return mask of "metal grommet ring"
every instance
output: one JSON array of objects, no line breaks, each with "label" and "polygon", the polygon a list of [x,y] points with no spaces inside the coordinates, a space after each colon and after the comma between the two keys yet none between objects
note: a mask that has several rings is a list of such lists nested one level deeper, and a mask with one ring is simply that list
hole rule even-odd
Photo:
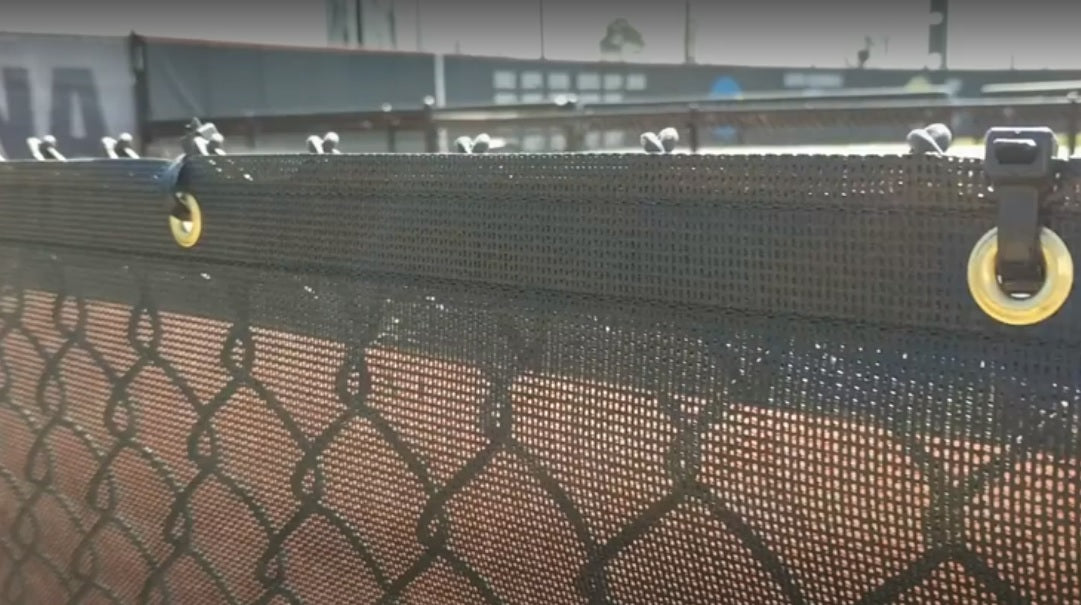
[{"label": "metal grommet ring", "polygon": [[195,245],[200,239],[202,228],[202,218],[200,206],[195,198],[188,194],[177,194],[176,199],[178,204],[183,206],[186,210],[188,215],[186,219],[171,214],[169,218],[170,229],[177,244],[185,248],[189,248]]},{"label": "metal grommet ring", "polygon": [[968,261],[967,279],[970,292],[977,305],[988,315],[1001,323],[1018,326],[1036,324],[1052,316],[1064,305],[1072,290],[1074,275],[1073,262],[1068,248],[1061,238],[1050,229],[1041,228],[1039,240],[1045,267],[1045,280],[1039,291],[1027,298],[1014,298],[1001,290],[997,268],[997,228],[992,228],[974,246]]}]

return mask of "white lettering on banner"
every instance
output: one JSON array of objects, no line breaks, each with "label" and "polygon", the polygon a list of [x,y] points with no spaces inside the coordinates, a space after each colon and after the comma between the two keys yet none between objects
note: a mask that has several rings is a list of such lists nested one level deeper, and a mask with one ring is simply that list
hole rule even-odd
[{"label": "white lettering on banner", "polygon": [[129,65],[126,39],[53,36],[26,34],[0,34],[0,155],[9,158],[30,158],[27,137],[51,134],[56,136],[59,149],[70,157],[101,155],[101,137],[125,131],[132,132],[135,126],[131,71]]}]

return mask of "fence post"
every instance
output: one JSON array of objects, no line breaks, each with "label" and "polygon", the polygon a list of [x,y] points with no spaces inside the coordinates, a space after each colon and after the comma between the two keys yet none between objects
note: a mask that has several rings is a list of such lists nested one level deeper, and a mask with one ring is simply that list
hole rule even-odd
[{"label": "fence post", "polygon": [[257,140],[259,132],[259,126],[258,121],[253,113],[246,116],[244,132],[245,142],[250,150],[255,150],[257,145]]},{"label": "fence post", "polygon": [[434,112],[435,102],[434,98],[430,96],[426,96],[423,101],[423,125],[425,141],[425,151],[428,153],[437,153],[439,150],[439,134],[434,119]]},{"label": "fence post", "polygon": [[397,136],[398,122],[396,118],[393,114],[393,108],[389,103],[385,103],[381,106],[384,113],[384,122],[386,127],[387,147],[389,153],[397,153]]},{"label": "fence post", "polygon": [[688,122],[687,127],[689,135],[688,142],[691,152],[696,154],[699,150],[699,131],[698,127],[699,111],[697,105],[693,104],[688,107]]},{"label": "fence post", "polygon": [[[570,152],[576,152],[584,150],[587,126],[581,123],[580,119],[568,121],[563,127],[563,131],[565,140],[565,151]],[[581,113],[582,106],[576,95],[565,96],[557,97],[554,104],[558,109],[579,114]]]},{"label": "fence post", "polygon": [[1076,149],[1078,140],[1079,120],[1079,114],[1078,91],[1071,91],[1067,96],[1069,103],[1067,121],[1068,149],[1068,153],[1070,157],[1074,156]]},{"label": "fence post", "polygon": [[145,40],[133,31],[128,38],[129,65],[133,78],[133,95],[135,119],[134,130],[134,137],[138,144],[138,152],[139,156],[145,156],[153,135],[149,126],[150,114],[149,87],[147,79],[147,46]]},{"label": "fence post", "polygon": [[586,129],[583,125],[575,121],[564,126],[564,133],[566,144],[565,150],[568,152],[576,152],[583,151],[585,147]]}]

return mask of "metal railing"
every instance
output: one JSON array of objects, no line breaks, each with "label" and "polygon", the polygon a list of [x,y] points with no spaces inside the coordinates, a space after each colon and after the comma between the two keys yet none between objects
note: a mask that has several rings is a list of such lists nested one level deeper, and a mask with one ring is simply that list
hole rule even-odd
[{"label": "metal railing", "polygon": [[[1081,108],[1074,87],[1037,83],[1018,88],[989,89],[989,96],[978,98],[953,98],[941,87],[917,93],[888,89],[850,90],[828,95],[802,96],[772,93],[747,95],[739,99],[693,99],[591,104],[578,103],[573,97],[560,98],[551,103],[437,108],[430,98],[417,108],[398,109],[387,106],[378,111],[325,114],[287,114],[271,116],[215,116],[212,125],[174,120],[144,122],[137,137],[125,134],[102,141],[106,157],[143,156],[154,141],[203,140],[211,147],[221,148],[223,135],[236,139],[253,139],[261,133],[298,135],[298,150],[306,139],[309,153],[341,152],[339,138],[356,132],[384,133],[386,151],[397,152],[402,133],[422,133],[425,152],[445,152],[454,149],[446,133],[466,135],[517,128],[542,128],[561,132],[565,151],[587,151],[586,137],[589,132],[620,130],[640,132],[675,128],[688,151],[701,152],[705,134],[722,127],[737,131],[736,144],[746,132],[808,128],[847,128],[857,133],[885,125],[894,130],[889,139],[899,142],[909,129],[937,122],[949,125],[955,137],[979,139],[993,125],[1047,125],[1063,136],[1070,155],[1076,153],[1081,121]],[[64,159],[47,136],[29,140],[33,156],[42,159]],[[209,127],[217,130],[199,139],[192,139],[191,132]],[[329,138],[311,133],[330,133]]]},{"label": "metal railing", "polygon": [[[945,90],[933,89],[927,92],[857,91],[811,97],[774,94],[749,95],[739,99],[696,99],[692,100],[590,104],[577,103],[572,97],[541,104],[436,108],[429,98],[419,108],[385,108],[380,111],[264,116],[223,116],[211,118],[221,131],[232,137],[253,139],[260,134],[383,132],[387,151],[399,152],[398,137],[405,132],[423,133],[425,152],[449,151],[448,139],[439,136],[441,130],[473,133],[509,128],[542,128],[562,131],[566,151],[585,151],[585,135],[591,131],[656,129],[676,126],[691,152],[700,151],[704,143],[703,133],[714,128],[726,127],[744,131],[808,127],[845,127],[854,129],[887,125],[902,129],[938,121],[951,125],[958,136],[980,137],[991,125],[1019,125],[1046,124],[1065,135],[1071,155],[1075,151],[1079,127],[1079,109],[1076,94],[1019,94],[973,98],[951,98]],[[156,140],[173,139],[185,133],[185,121],[150,121],[143,126],[143,145]]]}]

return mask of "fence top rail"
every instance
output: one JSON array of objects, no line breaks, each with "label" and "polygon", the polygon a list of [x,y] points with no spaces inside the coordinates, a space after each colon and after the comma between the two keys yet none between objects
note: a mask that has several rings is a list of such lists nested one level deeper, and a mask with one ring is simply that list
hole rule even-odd
[{"label": "fence top rail", "polygon": [[1017,83],[1002,83],[988,84],[981,87],[981,93],[986,94],[1066,93],[1075,92],[1081,92],[1081,80],[1060,80],[1056,81],[1029,82]]},{"label": "fence top rail", "polygon": [[[558,126],[576,123],[585,119],[591,122],[626,122],[640,120],[676,119],[683,122],[692,114],[703,119],[760,114],[785,114],[815,112],[863,115],[886,111],[989,110],[1020,108],[1054,110],[1068,107],[1075,102],[1066,95],[1024,95],[988,98],[952,98],[933,94],[902,97],[890,95],[875,98],[831,97],[790,97],[771,99],[706,99],[695,102],[610,103],[570,107],[553,104],[501,105],[470,108],[420,108],[314,114],[283,114],[268,116],[214,116],[208,117],[225,129],[243,131],[265,125],[277,131],[315,131],[326,128],[422,130],[426,128],[476,124],[517,125],[543,124]],[[151,132],[158,136],[182,132],[186,122],[178,120],[150,121]]]}]

